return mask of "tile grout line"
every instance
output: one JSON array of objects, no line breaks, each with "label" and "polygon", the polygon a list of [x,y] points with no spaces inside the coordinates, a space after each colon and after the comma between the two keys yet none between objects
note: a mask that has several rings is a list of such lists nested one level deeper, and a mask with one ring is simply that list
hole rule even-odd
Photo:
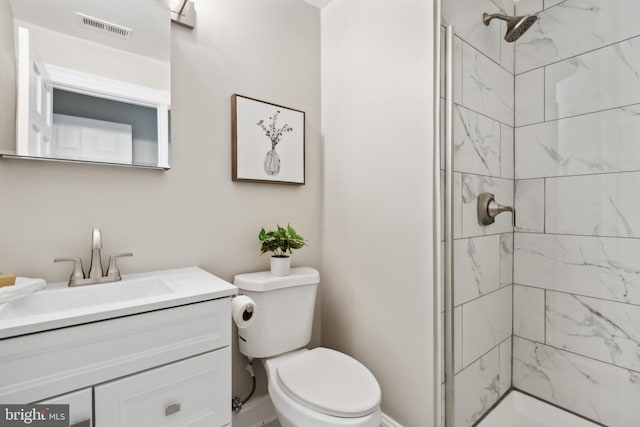
[{"label": "tile grout line", "polygon": [[[464,366],[464,346],[463,342],[464,342],[463,338],[464,312],[464,304],[463,304],[459,306],[460,312],[460,333],[459,342],[461,350],[460,355],[460,372],[464,369],[463,364]],[[455,316],[455,307],[454,309],[454,318]],[[454,356],[454,365],[455,363],[455,354]],[[454,371],[455,371],[455,367],[454,366]],[[455,372],[454,373],[454,378],[455,376]]]},{"label": "tile grout line", "polygon": [[[475,239],[484,237],[488,237],[510,233],[511,233],[511,231],[505,230],[506,231],[502,231],[493,233],[478,235],[466,236],[455,238],[454,237],[454,241],[458,241],[470,239]],[[533,233],[527,233],[530,234],[535,234]]]},{"label": "tile grout line", "polygon": [[514,71],[514,75],[519,75],[545,67],[560,64],[560,63],[576,59],[576,58],[601,50],[613,47],[613,46],[624,43],[637,38],[640,38],[640,34],[636,34],[636,35],[595,48],[558,60],[531,68],[526,70],[519,73]]},{"label": "tile grout line", "polygon": [[488,292],[465,301],[455,306],[454,307],[454,308],[461,307],[465,305],[478,300],[481,299],[486,296],[491,295],[500,291],[508,288],[509,286],[508,284],[507,286],[499,287],[496,289],[492,290]]},{"label": "tile grout line", "polygon": [[[511,273],[512,301],[511,332],[511,338],[510,347],[511,353],[509,370],[510,368],[509,386],[513,387],[514,358],[515,314],[515,288],[514,281],[516,268],[515,255],[515,239],[516,227],[514,227],[511,237],[511,260],[512,264]],[[517,93],[516,74],[517,64],[516,45],[514,42],[514,59],[513,72],[514,76],[513,80],[514,90],[514,119],[513,117],[514,125],[512,132],[513,147],[512,154],[513,176],[513,184],[514,192],[513,197],[514,208],[516,203],[517,190],[516,185],[517,185],[516,164],[517,155],[516,132],[516,120],[517,110],[516,99]],[[516,14],[516,6],[514,2],[514,14]]]},{"label": "tile grout line", "polygon": [[460,374],[464,371],[466,370],[472,365],[477,362],[481,359],[486,356],[497,348],[498,348],[498,358],[499,356],[499,348],[501,344],[502,344],[506,341],[512,337],[508,336],[503,339],[495,345],[490,349],[470,362],[466,365],[462,367],[459,371],[454,374],[456,376]]},{"label": "tile grout line", "polygon": [[[478,115],[503,125],[507,126],[511,128],[515,128],[515,122],[514,124],[510,124],[489,115],[476,110],[468,106],[463,103],[454,102],[454,106],[461,107],[465,109]],[[544,123],[542,122],[538,123],[535,124],[537,124]]]},{"label": "tile grout line", "polygon": [[[555,179],[557,180],[565,178],[595,177],[598,176],[619,175],[622,174],[639,174],[640,170],[636,169],[637,170],[617,171],[611,171],[596,173],[574,174],[562,175],[542,176],[528,177],[524,178],[520,178],[520,180],[531,179]],[[492,178],[502,178],[490,176],[471,173],[465,173],[469,174],[489,177]]]},{"label": "tile grout line", "polygon": [[[464,175],[477,177],[481,178],[485,178],[497,180],[514,181],[513,178],[508,178],[500,176],[485,175],[473,172],[466,172],[458,171],[454,170],[455,173],[458,173]],[[539,178],[530,178],[533,179],[541,179]]]},{"label": "tile grout line", "polygon": [[[458,35],[455,36],[459,38],[459,39],[484,57],[489,60],[495,65],[496,65],[506,72],[513,76],[515,75],[515,69],[514,67],[514,72],[512,72],[506,68],[501,64],[489,56],[483,51],[478,48],[474,45],[472,44],[466,39]],[[500,44],[502,44],[502,40],[500,37]]]},{"label": "tile grout line", "polygon": [[[514,281],[516,265],[515,260],[515,233],[517,227],[513,227],[511,235],[511,286],[512,290],[511,307],[512,311],[511,320],[511,337],[510,348],[511,352],[509,364],[510,373],[509,378],[509,386],[513,388],[514,356],[515,316],[515,288]],[[513,145],[512,149],[513,191],[513,206],[516,206],[517,187],[516,172],[517,147],[516,140],[516,117],[518,112],[516,103],[517,89],[516,75],[517,57],[514,42],[513,86],[514,100],[513,104],[514,108],[514,113],[513,120],[514,126],[512,130],[512,141]],[[514,2],[514,14],[516,14],[516,5]]]},{"label": "tile grout line", "polygon": [[543,123],[547,123],[546,116],[546,67],[543,67],[543,85],[542,89],[543,101],[542,109],[543,115],[542,114],[543,119]]},{"label": "tile grout line", "polygon": [[546,235],[546,230],[547,210],[547,205],[546,201],[547,195],[547,180],[545,177],[543,180],[543,229],[542,233]]},{"label": "tile grout line", "polygon": [[[621,304],[634,307],[638,307],[640,310],[640,303],[635,303],[631,302],[608,299],[601,297],[597,297],[585,294],[582,294],[564,290],[552,289],[534,285],[515,282],[514,281],[514,285],[518,286],[547,291],[552,293],[556,293],[576,297],[585,298],[617,304]],[[480,298],[479,297],[473,300]]]},{"label": "tile grout line", "polygon": [[558,122],[575,118],[591,115],[595,115],[613,111],[616,110],[620,110],[633,107],[640,106],[640,103],[636,102],[628,104],[623,104],[623,105],[600,109],[571,115],[562,117],[546,119],[542,121],[520,125],[521,126],[513,126],[517,129],[521,129],[534,126],[538,126],[555,122]]},{"label": "tile grout line", "polygon": [[552,349],[559,352],[563,352],[590,360],[596,362],[600,363],[619,369],[629,372],[640,374],[640,370],[637,370],[619,366],[606,361],[605,361],[586,355],[573,351],[564,348],[560,348],[555,346],[527,338],[519,336],[515,336],[519,339],[523,340],[528,341],[537,345],[541,345]]},{"label": "tile grout line", "polygon": [[543,337],[545,345],[547,342],[547,289],[543,289],[543,299],[544,303],[543,308],[543,313],[544,331],[544,335]]},{"label": "tile grout line", "polygon": [[[519,230],[516,232],[529,235],[550,236],[561,236],[582,238],[605,239],[616,239],[629,240],[633,241],[636,240],[640,240],[640,236],[637,237],[633,236],[619,236],[603,235],[581,234],[569,233],[553,232],[545,231],[544,233],[536,231]],[[457,240],[465,238],[482,237],[482,235],[476,236],[462,237],[457,239]]]}]

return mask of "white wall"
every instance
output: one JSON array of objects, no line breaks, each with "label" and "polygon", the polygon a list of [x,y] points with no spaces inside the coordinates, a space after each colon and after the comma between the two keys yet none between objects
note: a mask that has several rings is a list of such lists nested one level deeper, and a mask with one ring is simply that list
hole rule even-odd
[{"label": "white wall", "polygon": [[325,172],[324,179],[322,251],[322,344],[353,355],[371,369],[382,387],[382,410],[406,427],[434,426],[433,410],[435,375],[432,368],[434,358],[432,258],[433,112],[433,3],[419,0],[386,1],[380,0],[334,0],[322,10],[322,123]]},{"label": "white wall", "polygon": [[[131,250],[135,257],[120,262],[123,273],[196,265],[231,281],[236,273],[268,269],[268,256],[259,257],[257,235],[260,227],[290,222],[311,244],[294,255],[293,264],[319,267],[321,186],[320,115],[320,15],[318,10],[298,0],[211,0],[197,2],[197,23],[194,31],[177,26],[172,27],[172,170],[166,172],[105,166],[79,165],[22,160],[0,159],[0,193],[2,200],[0,219],[0,270],[27,276],[39,276],[51,281],[65,281],[70,273],[70,265],[52,263],[55,256],[83,256],[88,267],[91,227],[102,227],[105,255],[122,250]],[[231,182],[231,137],[230,96],[238,93],[306,111],[306,160],[307,184],[302,187]],[[248,375],[242,368],[246,362],[236,354],[234,361],[234,393],[244,395],[250,387]],[[13,126],[2,126],[0,130],[0,141],[13,140]],[[261,376],[259,392],[265,392],[264,380]],[[3,99],[2,112],[11,104]]]}]

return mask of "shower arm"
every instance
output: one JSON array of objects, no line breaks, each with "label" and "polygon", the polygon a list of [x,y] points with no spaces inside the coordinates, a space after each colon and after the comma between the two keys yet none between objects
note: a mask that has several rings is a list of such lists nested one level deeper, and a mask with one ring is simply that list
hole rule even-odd
[{"label": "shower arm", "polygon": [[483,23],[488,26],[489,25],[491,20],[496,19],[498,19],[507,22],[509,17],[503,14],[489,14],[485,12],[484,14],[483,12]]}]

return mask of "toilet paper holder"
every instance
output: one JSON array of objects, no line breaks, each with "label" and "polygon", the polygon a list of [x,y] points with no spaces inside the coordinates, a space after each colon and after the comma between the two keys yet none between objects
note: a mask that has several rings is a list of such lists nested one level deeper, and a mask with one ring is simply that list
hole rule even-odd
[{"label": "toilet paper holder", "polygon": [[253,306],[249,306],[243,311],[242,316],[243,320],[246,321],[250,320],[253,316],[254,307]]},{"label": "toilet paper holder", "polygon": [[236,295],[232,300],[232,305],[231,309],[234,322],[239,329],[243,329],[249,327],[255,318],[256,308],[256,303],[252,298],[246,295]]}]

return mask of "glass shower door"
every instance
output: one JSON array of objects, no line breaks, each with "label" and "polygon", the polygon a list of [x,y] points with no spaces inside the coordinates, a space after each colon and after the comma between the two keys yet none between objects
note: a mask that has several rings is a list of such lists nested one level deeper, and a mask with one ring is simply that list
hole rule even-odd
[{"label": "glass shower door", "polygon": [[[640,196],[640,28],[636,19],[640,9],[638,0],[442,0],[442,40],[450,39],[450,48],[441,46],[442,63],[450,62],[450,72],[442,71],[441,127],[450,131],[449,145],[443,139],[440,177],[442,188],[442,233],[443,274],[451,285],[449,293],[444,280],[443,325],[443,393],[447,427],[473,427],[513,389],[600,424],[612,427],[640,427]],[[494,193],[496,202],[515,207],[518,214],[515,228],[508,214],[498,216],[495,223],[484,227],[477,219],[477,199],[481,193]],[[514,44],[504,39],[509,30],[509,21],[481,22],[483,13],[511,15],[535,14],[538,19]],[[536,422],[551,427],[559,425],[539,414]],[[456,30],[449,38],[444,32],[449,25]],[[449,97],[445,96],[445,77],[449,78]]]},{"label": "glass shower door", "polygon": [[445,379],[444,386],[446,427],[470,427],[479,421],[511,388],[513,227],[509,214],[498,215],[491,226],[478,223],[477,202],[479,194],[492,193],[497,203],[508,206],[514,206],[513,138],[514,132],[514,45],[503,40],[508,24],[498,20],[487,26],[482,22],[483,13],[513,15],[513,4],[506,1],[495,3],[490,0],[442,0],[442,32],[449,26],[456,31],[449,36],[449,47],[441,50],[450,52],[450,71],[441,73],[449,79],[449,106],[444,100],[441,109],[451,138],[442,151],[450,151],[443,161],[441,176],[445,185],[443,205],[448,206],[442,222],[451,221],[448,231],[444,231],[445,278],[450,278],[451,286],[444,304],[445,341]]}]

